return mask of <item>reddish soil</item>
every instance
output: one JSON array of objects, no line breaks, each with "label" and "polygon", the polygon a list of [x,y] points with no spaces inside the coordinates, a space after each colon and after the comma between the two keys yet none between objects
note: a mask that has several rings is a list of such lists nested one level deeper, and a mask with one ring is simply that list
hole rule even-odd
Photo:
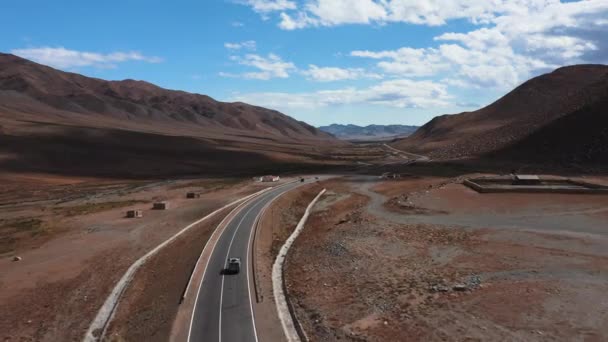
[{"label": "reddish soil", "polygon": [[[90,322],[116,282],[132,262],[188,224],[228,202],[259,190],[267,185],[239,179],[204,179],[149,181],[110,181],[53,177],[36,182],[34,177],[12,177],[14,185],[22,184],[22,193],[31,192],[32,196],[25,199],[9,185],[6,193],[0,194],[2,219],[0,230],[2,253],[0,259],[0,329],[4,341],[68,341],[81,339]],[[196,254],[196,249],[189,249],[179,256],[170,274],[182,265],[187,269],[190,256],[186,252]],[[140,219],[125,219],[125,211],[132,208],[144,209],[144,217]],[[171,205],[168,211],[150,210],[152,201],[168,200]],[[168,316],[153,315],[160,310],[154,306],[141,312],[142,316],[148,314],[161,320]],[[184,195],[190,191],[201,192],[201,198],[187,200]],[[165,302],[159,301],[158,306],[163,308],[172,304],[169,292]],[[201,231],[196,231],[198,241],[204,238],[204,226]],[[175,277],[176,291],[183,279]],[[11,261],[14,255],[22,257],[21,261]],[[134,321],[142,317],[133,313]],[[147,279],[156,276],[144,273]],[[133,335],[142,331],[134,329]],[[158,329],[162,332],[163,326],[159,324]],[[9,175],[4,175],[5,179],[11,179]],[[163,266],[159,260],[155,265]],[[158,289],[152,286],[152,293]]]},{"label": "reddish soil", "polygon": [[190,274],[189,270],[193,269],[204,246],[214,230],[230,209],[227,209],[225,213],[218,215],[202,224],[194,230],[188,232],[162,250],[145,264],[138,272],[123,295],[114,317],[107,332],[107,339],[111,341],[168,341],[170,336],[173,322],[179,307],[181,298],[189,280]]},{"label": "reddish soil", "polygon": [[[407,217],[381,206],[372,211],[370,206],[376,199],[367,196],[370,185],[356,178],[344,182],[341,187],[330,188],[329,195],[322,200],[289,254],[286,266],[287,289],[296,306],[296,311],[307,334],[313,341],[354,340],[384,341],[497,340],[606,340],[608,333],[603,323],[608,319],[608,307],[602,299],[608,288],[608,232],[601,226],[590,231],[513,228],[456,226],[451,224],[401,223],[399,217]],[[447,211],[470,210],[474,204],[445,180],[421,178],[417,180],[374,182],[370,188],[394,196],[410,196],[414,193],[440,191],[451,193],[451,199],[441,205]],[[538,202],[566,207],[573,203],[567,198],[555,198],[545,195]],[[526,195],[519,194],[520,198],[507,201],[508,210],[514,213],[527,210],[521,201]],[[503,202],[488,199],[481,210],[504,210]],[[607,209],[608,204],[594,204]],[[536,201],[528,199],[528,206]]]}]

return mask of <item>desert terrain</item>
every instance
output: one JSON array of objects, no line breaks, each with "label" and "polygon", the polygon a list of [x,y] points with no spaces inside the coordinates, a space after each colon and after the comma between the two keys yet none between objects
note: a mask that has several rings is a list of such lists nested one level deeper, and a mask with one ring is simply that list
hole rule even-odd
[{"label": "desert terrain", "polygon": [[[207,96],[166,89],[139,80],[107,81],[60,71],[7,54],[0,54],[0,330],[3,341],[80,341],[117,282],[135,261],[201,218],[231,202],[271,187],[278,197],[243,203],[252,207],[243,213],[229,207],[180,236],[143,264],[121,295],[103,336],[109,341],[165,341],[173,338],[183,310],[182,300],[210,240],[222,225],[242,213],[226,251],[247,217],[252,234],[251,267],[254,298],[250,301],[252,322],[263,340],[282,340],[283,334],[273,292],[272,267],[279,250],[295,228],[311,199],[326,189],[283,265],[286,292],[301,333],[311,341],[535,340],[596,341],[607,340],[608,303],[603,299],[608,287],[608,196],[604,194],[479,193],[461,184],[466,178],[496,175],[539,174],[543,177],[575,179],[606,187],[606,66],[586,65],[563,68],[528,81],[498,101],[479,111],[435,118],[408,137],[385,141],[346,142],[277,111],[246,104],[219,102]],[[282,180],[270,184],[258,181],[261,175],[280,175]],[[151,210],[159,200],[169,203],[169,210]],[[127,210],[142,210],[142,218],[126,218]],[[281,186],[293,187],[280,194]]]},{"label": "desert terrain", "polygon": [[[39,341],[80,340],[93,317],[110,290],[132,262],[188,224],[238,198],[262,189],[265,185],[241,178],[193,179],[146,181],[85,179],[46,177],[46,184],[39,183],[43,177],[34,175],[19,177],[13,175],[3,184],[15,184],[3,190],[1,209],[2,249],[0,287],[1,324],[2,338],[8,341]],[[186,253],[183,260],[172,257],[171,262],[187,281],[188,272],[184,272],[194,261],[188,259],[188,251],[196,259],[209,231],[217,226],[217,220],[204,223],[194,235],[187,238],[190,248],[175,248]],[[160,200],[170,202],[170,211],[151,210],[152,203]],[[124,217],[127,209],[143,209],[143,218],[131,219]],[[186,199],[188,191],[200,194],[200,198]],[[180,279],[165,278],[170,280],[180,292]],[[146,309],[138,308],[139,312],[145,313]]]},{"label": "desert terrain", "polygon": [[[509,194],[480,194],[462,185],[461,181],[467,174],[447,177],[416,174],[416,168],[409,168],[410,175],[399,180],[384,180],[372,175],[349,176],[327,185],[328,192],[318,205],[288,258],[286,269],[286,286],[296,308],[296,314],[307,337],[313,341],[409,341],[480,340],[543,341],[600,341],[608,338],[605,324],[608,306],[602,295],[607,291],[608,197],[599,195]],[[606,183],[608,178],[601,177],[594,180]]]}]

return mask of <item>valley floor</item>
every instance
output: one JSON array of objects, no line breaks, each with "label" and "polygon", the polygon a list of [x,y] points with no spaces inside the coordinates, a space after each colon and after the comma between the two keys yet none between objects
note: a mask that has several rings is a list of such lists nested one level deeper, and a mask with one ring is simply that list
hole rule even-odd
[{"label": "valley floor", "polygon": [[[256,315],[260,315],[259,333],[273,341],[283,336],[275,312],[270,273],[275,254],[296,225],[308,202],[324,187],[329,191],[316,206],[303,232],[289,253],[285,266],[287,290],[306,333],[314,341],[351,340],[389,341],[400,340],[607,340],[608,303],[604,299],[608,284],[608,195],[479,194],[460,184],[465,177],[481,175],[474,164],[410,163],[418,157],[378,144],[363,144],[354,148],[332,152],[331,161],[345,165],[335,178],[306,185],[277,199],[262,218],[255,246]],[[126,269],[137,259],[187,225],[230,202],[268,186],[245,178],[203,178],[142,180],[7,172],[0,174],[0,333],[4,341],[59,341],[80,340],[104,300]],[[203,246],[226,212],[188,232],[144,265],[126,290],[108,332],[111,340],[166,341],[170,335],[180,298]],[[143,219],[124,218],[127,209],[143,209]],[[169,211],[151,210],[153,202],[169,201]],[[401,178],[389,180],[378,177],[385,171],[400,173]],[[608,186],[608,177],[598,176],[584,179]],[[200,198],[186,199],[187,192],[200,193]]]}]

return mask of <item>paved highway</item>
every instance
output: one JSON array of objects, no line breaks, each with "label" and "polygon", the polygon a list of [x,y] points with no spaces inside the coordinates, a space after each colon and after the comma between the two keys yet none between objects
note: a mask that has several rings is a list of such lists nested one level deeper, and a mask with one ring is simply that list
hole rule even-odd
[{"label": "paved highway", "polygon": [[[251,200],[241,208],[227,224],[214,249],[209,259],[209,263],[204,273],[202,282],[197,294],[188,337],[188,341],[192,342],[205,341],[225,341],[229,342],[248,341],[258,341],[252,302],[255,298],[251,257],[251,242],[255,222],[265,205],[283,193],[303,184],[298,182],[277,187]],[[241,272],[235,275],[222,275],[222,271],[227,265],[227,260],[232,257],[239,257],[242,263]]]}]

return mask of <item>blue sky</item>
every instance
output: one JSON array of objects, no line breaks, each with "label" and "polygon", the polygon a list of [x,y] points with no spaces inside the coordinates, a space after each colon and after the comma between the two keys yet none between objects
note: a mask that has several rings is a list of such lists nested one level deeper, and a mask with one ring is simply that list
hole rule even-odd
[{"label": "blue sky", "polygon": [[334,123],[375,124],[422,124],[436,115],[477,109],[492,102],[525,80],[563,65],[608,62],[608,2],[604,0],[571,1],[541,0],[429,0],[424,2],[407,0],[295,0],[113,1],[22,0],[0,2],[0,51],[13,53],[60,69],[106,79],[141,79],[169,88],[206,94],[222,101],[241,101],[273,108],[314,125]]}]

